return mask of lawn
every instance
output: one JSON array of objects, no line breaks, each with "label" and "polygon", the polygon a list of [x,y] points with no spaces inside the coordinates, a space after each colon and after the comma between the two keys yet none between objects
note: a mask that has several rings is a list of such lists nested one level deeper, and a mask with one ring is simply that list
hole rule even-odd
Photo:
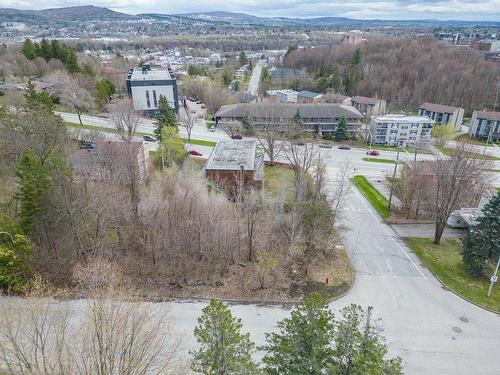
[{"label": "lawn", "polygon": [[462,260],[462,244],[456,240],[448,239],[441,240],[441,245],[434,245],[432,239],[414,238],[406,238],[405,240],[408,245],[418,256],[426,267],[430,269],[447,287],[456,293],[478,304],[498,312],[500,312],[500,285],[495,284],[491,297],[487,297],[487,291],[489,286],[489,282],[487,278],[473,278],[468,272]]},{"label": "lawn", "polygon": [[264,188],[273,195],[280,198],[283,197],[286,202],[291,202],[294,198],[295,193],[294,180],[294,173],[291,169],[282,167],[272,166],[267,166],[267,164],[264,168]]},{"label": "lawn", "polygon": [[200,145],[204,146],[215,147],[216,143],[216,142],[202,140],[192,139],[189,141],[188,142],[187,138],[181,138],[181,140],[185,143],[187,143],[195,145]]},{"label": "lawn", "polygon": [[392,164],[396,164],[395,160],[391,159],[387,159],[371,158],[366,157],[361,159],[364,161],[370,162],[383,163]]},{"label": "lawn", "polygon": [[455,138],[454,140],[459,141],[463,141],[469,143],[471,143],[477,145],[489,147],[493,147],[493,143],[491,141],[487,143],[483,140],[482,139],[470,138],[468,134],[464,134]]},{"label": "lawn", "polygon": [[363,176],[357,175],[359,176],[354,176],[351,180],[352,182],[358,189],[369,201],[382,218],[387,219],[390,215],[388,208],[388,201],[368,180]]},{"label": "lawn", "polygon": [[[467,153],[470,158],[472,158],[486,160],[500,160],[500,158],[494,156],[472,152]],[[439,151],[448,156],[451,156],[452,150],[450,147],[435,146]]]}]

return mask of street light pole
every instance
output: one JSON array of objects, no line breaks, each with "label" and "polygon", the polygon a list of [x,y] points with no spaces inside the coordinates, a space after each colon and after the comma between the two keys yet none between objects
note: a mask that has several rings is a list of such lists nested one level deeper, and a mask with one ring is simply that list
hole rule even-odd
[{"label": "street light pole", "polygon": [[487,296],[490,297],[492,291],[493,285],[497,280],[497,276],[500,265],[500,256],[499,256],[495,271],[493,275],[490,279],[490,285],[489,287]]},{"label": "street light pole", "polygon": [[398,161],[399,161],[400,147],[398,143],[397,147],[398,151],[397,150],[397,155],[396,162],[394,168],[393,175],[391,183],[390,195],[389,196],[388,210],[390,213],[391,209],[391,205],[393,193],[393,189],[394,181],[396,176]]}]

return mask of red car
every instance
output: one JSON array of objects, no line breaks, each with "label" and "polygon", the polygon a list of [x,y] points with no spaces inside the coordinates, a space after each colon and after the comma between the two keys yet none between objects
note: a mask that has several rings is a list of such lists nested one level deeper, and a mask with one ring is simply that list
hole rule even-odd
[{"label": "red car", "polygon": [[350,146],[346,145],[341,145],[337,148],[343,150],[350,150],[351,148]]},{"label": "red car", "polygon": [[188,151],[189,155],[196,156],[202,156],[202,153],[196,150],[190,150]]},{"label": "red car", "polygon": [[240,134],[235,134],[237,135],[233,135],[231,138],[234,140],[239,140],[243,139],[243,136]]},{"label": "red car", "polygon": [[368,153],[366,154],[373,156],[379,156],[380,154],[381,153],[377,150],[371,150],[366,152]]}]

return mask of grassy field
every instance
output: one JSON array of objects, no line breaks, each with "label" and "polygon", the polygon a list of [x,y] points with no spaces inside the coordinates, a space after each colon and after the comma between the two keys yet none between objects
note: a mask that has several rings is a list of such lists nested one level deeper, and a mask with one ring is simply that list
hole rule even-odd
[{"label": "grassy field", "polygon": [[181,140],[185,143],[187,143],[195,145],[200,145],[204,146],[215,147],[216,143],[216,142],[202,140],[192,139],[189,141],[188,142],[187,138],[181,138]]},{"label": "grassy field", "polygon": [[354,176],[351,180],[361,193],[369,200],[372,205],[382,218],[386,219],[390,216],[390,212],[388,210],[388,201],[368,180],[363,176],[357,175],[359,176]]},{"label": "grassy field", "polygon": [[294,175],[293,170],[286,168],[265,165],[264,170],[264,188],[268,191],[273,195],[280,198],[283,197],[287,201],[293,201],[295,192],[294,183]]},{"label": "grassy field", "polygon": [[451,239],[441,240],[441,245],[434,245],[432,239],[412,238],[406,238],[405,241],[409,246],[419,257],[425,266],[429,268],[447,287],[456,293],[478,304],[498,312],[500,312],[500,285],[496,284],[493,289],[492,295],[488,298],[487,293],[489,282],[487,278],[476,279],[469,274],[462,260],[462,246],[460,242]]},{"label": "grassy field", "polygon": [[[500,158],[494,156],[472,152],[468,152],[468,156],[471,158],[486,160],[500,160]],[[450,156],[452,152],[452,149],[448,147],[436,146],[435,146],[439,151],[448,156]]]},{"label": "grassy field", "polygon": [[387,159],[371,158],[365,157],[367,158],[362,158],[363,161],[372,162],[381,163],[394,164],[396,163],[395,160],[391,159]]}]

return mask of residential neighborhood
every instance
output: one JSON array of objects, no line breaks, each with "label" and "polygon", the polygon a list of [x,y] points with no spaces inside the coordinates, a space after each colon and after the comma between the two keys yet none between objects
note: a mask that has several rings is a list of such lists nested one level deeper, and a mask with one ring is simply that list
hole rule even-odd
[{"label": "residential neighborhood", "polygon": [[0,375],[234,374],[499,375],[500,371],[500,219],[500,13],[493,3],[399,1],[342,3],[266,2],[136,3],[110,0],[104,5],[85,0],[72,7],[58,0],[46,4],[9,0],[0,6]]}]

